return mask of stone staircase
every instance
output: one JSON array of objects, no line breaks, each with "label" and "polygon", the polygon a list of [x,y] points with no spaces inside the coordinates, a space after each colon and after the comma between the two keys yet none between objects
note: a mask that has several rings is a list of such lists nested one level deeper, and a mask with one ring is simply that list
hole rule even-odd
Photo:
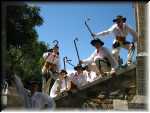
[{"label": "stone staircase", "polygon": [[[118,109],[116,108],[115,107],[119,104],[116,104],[114,103],[119,101],[120,103],[120,107],[118,107],[119,110],[121,107],[121,102],[122,103],[126,103],[126,102],[122,102],[124,101],[128,101],[127,102],[128,103],[132,103],[130,101],[132,100],[135,95],[135,89],[136,89],[135,85],[136,69],[136,65],[131,65],[131,66],[117,70],[117,75],[112,77],[112,76],[108,74],[108,75],[102,78],[99,78],[93,82],[81,87],[77,90],[73,90],[68,92],[63,93],[61,96],[54,98],[56,103],[56,109],[64,110],[65,109],[69,110],[69,109],[73,110],[74,109],[83,110],[87,109],[98,110],[111,110]],[[23,99],[16,93],[16,88],[12,87],[9,87],[8,98],[8,105],[7,110],[13,110],[11,109],[17,110],[15,109],[20,110],[24,109],[23,106],[24,106],[22,102]],[[122,107],[122,108],[126,108],[127,107]],[[126,95],[127,97],[127,98],[125,97]]]},{"label": "stone staircase", "polygon": [[85,109],[86,106],[89,110],[90,108],[95,109],[99,109],[103,110],[107,108],[108,109],[113,109],[113,100],[118,99],[124,100],[131,101],[135,94],[136,84],[135,86],[136,74],[136,65],[133,64],[129,66],[128,67],[117,70],[117,72],[116,76],[114,76],[108,75],[102,78],[99,78],[93,82],[81,87],[77,90],[66,92],[60,96],[55,98],[56,106],[59,109]]}]

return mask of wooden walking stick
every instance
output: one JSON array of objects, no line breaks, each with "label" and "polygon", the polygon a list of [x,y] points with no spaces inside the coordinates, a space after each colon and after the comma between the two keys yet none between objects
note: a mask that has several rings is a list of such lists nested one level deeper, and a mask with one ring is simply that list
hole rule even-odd
[{"label": "wooden walking stick", "polygon": [[72,60],[68,59],[68,57],[66,57],[66,61],[65,59],[66,63],[67,63],[73,67],[74,67],[76,66],[71,63]]},{"label": "wooden walking stick", "polygon": [[91,29],[87,23],[88,20],[89,22],[90,18],[87,18],[85,21],[85,25],[90,33],[93,39],[95,39],[95,38]]},{"label": "wooden walking stick", "polygon": [[80,60],[79,53],[77,48],[76,41],[78,41],[78,38],[75,38],[74,41],[74,43],[76,51],[79,64],[80,64]]},{"label": "wooden walking stick", "polygon": [[59,41],[58,40],[54,40],[53,43],[57,43],[55,45],[55,47],[58,47]]},{"label": "wooden walking stick", "polygon": [[67,58],[66,55],[63,59],[64,66],[64,70],[66,70],[66,64]]}]

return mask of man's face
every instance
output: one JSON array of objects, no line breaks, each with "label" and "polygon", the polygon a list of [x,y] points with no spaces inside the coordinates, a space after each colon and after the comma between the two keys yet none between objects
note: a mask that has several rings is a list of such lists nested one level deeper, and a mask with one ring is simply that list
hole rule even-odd
[{"label": "man's face", "polygon": [[61,73],[60,73],[59,77],[62,79],[67,75],[63,72]]},{"label": "man's face", "polygon": [[94,46],[95,46],[96,49],[99,49],[101,46],[102,45],[98,42],[96,42]]},{"label": "man's face", "polygon": [[119,28],[122,28],[123,26],[123,21],[121,20],[119,20],[116,22]]},{"label": "man's face", "polygon": [[58,52],[59,50],[59,48],[55,47],[53,49],[54,52]]},{"label": "man's face", "polygon": [[31,91],[34,92],[38,91],[38,85],[36,84],[32,84]]},{"label": "man's face", "polygon": [[77,67],[77,71],[79,74],[82,73],[82,69],[78,68]]}]

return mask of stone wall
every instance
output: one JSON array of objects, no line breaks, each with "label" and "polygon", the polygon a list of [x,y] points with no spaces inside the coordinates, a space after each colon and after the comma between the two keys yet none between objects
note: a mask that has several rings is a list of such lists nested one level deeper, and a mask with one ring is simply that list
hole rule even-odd
[{"label": "stone wall", "polygon": [[147,39],[146,34],[146,28],[145,30],[146,26],[146,23],[147,25],[146,20],[146,10],[145,12],[146,8],[146,2],[144,2],[140,1],[142,2],[137,2],[134,4],[135,14],[136,26],[136,30],[138,34],[139,37],[138,40],[137,53],[139,53],[147,51],[146,48],[147,47],[146,42]]},{"label": "stone wall", "polygon": [[132,70],[124,72],[119,75],[100,82],[92,85],[92,86],[79,90],[75,92],[70,92],[67,94],[69,95],[55,100],[57,109],[85,109],[86,106],[89,110],[90,108],[95,109],[113,109],[113,99],[125,99],[129,101],[131,101],[135,94],[135,82],[136,70],[134,67]]},{"label": "stone wall", "polygon": [[146,28],[146,2],[137,2],[133,5],[135,5],[135,15],[137,32],[139,37],[138,36],[137,51],[137,71],[136,69],[137,75],[136,79],[137,89],[137,95],[146,95],[146,90],[147,80],[147,76],[146,71],[148,71],[146,66],[147,59],[146,56],[148,56],[144,53],[147,53],[147,48],[145,47],[147,47],[146,43],[147,45]]}]

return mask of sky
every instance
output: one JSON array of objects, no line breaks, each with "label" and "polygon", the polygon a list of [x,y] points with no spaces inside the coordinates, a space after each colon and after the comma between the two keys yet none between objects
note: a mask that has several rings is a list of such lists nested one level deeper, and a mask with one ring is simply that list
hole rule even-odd
[{"label": "sky", "polygon": [[[133,5],[131,2],[78,2],[55,2],[39,2],[37,3],[30,3],[30,5],[33,4],[36,6],[40,7],[40,15],[43,19],[44,21],[43,25],[36,27],[36,30],[38,34],[38,40],[47,43],[52,47],[53,43],[52,44],[53,40],[58,40],[59,42],[60,52],[61,68],[63,68],[63,57],[67,56],[68,58],[72,60],[72,62],[71,63],[75,65],[78,64],[78,59],[76,54],[75,47],[73,42],[76,37],[78,38],[77,46],[79,53],[80,59],[84,59],[89,57],[94,51],[95,49],[90,43],[91,39],[92,39],[84,23],[86,19],[86,18],[90,18],[90,22],[89,20],[88,23],[93,32],[95,32],[96,33],[107,29],[114,24],[113,23],[112,21],[116,16],[121,14],[127,18],[127,24],[133,28],[134,29],[136,29],[135,21],[135,17]],[[113,35],[109,35],[101,39],[103,40],[105,44],[104,46],[108,48],[111,53],[112,47],[112,43],[114,38]],[[121,49],[120,54],[121,58],[123,58],[124,62],[125,63],[127,59],[127,50],[123,49]],[[72,70],[74,68],[73,67],[67,64],[66,66],[68,70]],[[130,34],[127,36],[127,40],[132,41],[132,37]]]}]

